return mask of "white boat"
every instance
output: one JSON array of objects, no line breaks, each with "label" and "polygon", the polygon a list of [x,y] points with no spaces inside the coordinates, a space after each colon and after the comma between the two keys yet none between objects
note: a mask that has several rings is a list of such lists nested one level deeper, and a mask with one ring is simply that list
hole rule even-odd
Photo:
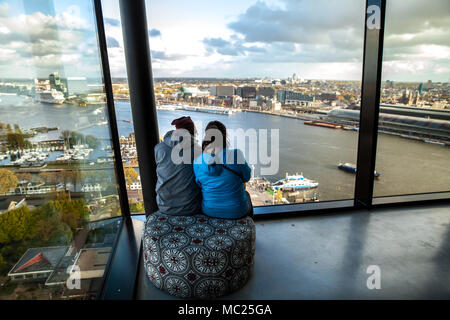
[{"label": "white boat", "polygon": [[102,112],[104,109],[104,107],[100,107],[102,108],[98,108],[93,111],[93,112],[91,113],[96,115],[102,113]]},{"label": "white boat", "polygon": [[50,90],[44,91],[37,91],[35,94],[35,100],[43,103],[54,104],[62,104],[65,100],[63,93],[60,92],[54,89]]},{"label": "white boat", "polygon": [[313,180],[312,180],[305,178],[301,173],[299,176],[298,172],[296,175],[290,175],[286,174],[286,178],[278,181],[271,185],[274,190],[304,190],[316,188],[318,187],[319,183]]}]

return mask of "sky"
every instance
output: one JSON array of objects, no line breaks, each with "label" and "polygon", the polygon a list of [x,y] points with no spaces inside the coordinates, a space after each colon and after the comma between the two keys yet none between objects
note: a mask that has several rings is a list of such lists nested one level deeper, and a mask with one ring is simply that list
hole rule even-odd
[{"label": "sky", "polygon": [[[362,76],[363,36],[365,0],[229,0],[225,1],[195,0],[146,0],[146,5],[153,73],[154,77],[250,77],[287,78],[295,72],[300,79],[319,79],[360,80]],[[93,9],[91,0],[42,0],[0,1],[0,77],[26,77],[45,76],[54,70],[65,76],[101,76]],[[390,0],[387,4],[383,65],[383,79],[398,81],[450,81],[450,0]],[[112,77],[126,77],[126,71],[118,0],[102,0],[103,12],[108,46],[109,60]]]}]

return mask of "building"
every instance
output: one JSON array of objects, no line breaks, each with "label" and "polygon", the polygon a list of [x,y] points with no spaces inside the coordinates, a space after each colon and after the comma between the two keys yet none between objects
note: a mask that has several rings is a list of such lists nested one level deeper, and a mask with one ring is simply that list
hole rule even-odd
[{"label": "building", "polygon": [[58,91],[58,88],[61,88],[61,80],[59,75],[58,72],[53,72],[53,73],[49,75],[49,81],[51,88],[57,89]]},{"label": "building", "polygon": [[259,96],[271,99],[275,96],[275,89],[271,87],[259,87],[258,90],[258,94]]},{"label": "building", "polygon": [[104,190],[104,188],[98,183],[94,185],[92,184],[88,184],[82,185],[81,190],[83,192],[99,192]]},{"label": "building", "polygon": [[256,88],[254,87],[248,86],[244,86],[242,87],[238,87],[236,90],[236,95],[237,95],[245,99],[252,99],[256,98]]},{"label": "building", "polygon": [[59,246],[57,247],[50,247],[32,248],[28,249],[8,274],[8,277],[13,281],[45,281],[52,273],[61,259],[66,254],[68,247],[64,246]]},{"label": "building", "polygon": [[333,101],[337,100],[339,95],[340,95],[339,92],[324,92],[319,95],[319,99],[322,101]]},{"label": "building", "polygon": [[[450,141],[450,121],[446,120],[415,117],[408,115],[404,115],[384,113],[382,108],[379,117],[379,127],[380,131],[397,133],[400,134],[409,135],[412,133],[424,137],[436,139],[441,139],[446,141]],[[360,119],[360,114],[359,110],[339,109],[337,108],[330,111],[327,116],[331,120],[341,122],[347,124],[358,124]]]},{"label": "building", "polygon": [[[69,269],[68,274],[71,274],[75,272],[79,272],[78,274],[80,282],[80,288],[68,288],[63,285],[63,292],[61,296],[62,298],[75,299],[83,298],[84,299],[94,299],[101,289],[106,266],[110,257],[112,248],[110,247],[103,247],[99,248],[87,248],[83,249],[77,254],[75,262]],[[49,286],[57,284],[48,282],[45,284]]]},{"label": "building", "polygon": [[301,93],[288,90],[279,90],[277,93],[277,100],[282,103],[280,104],[287,105],[293,105],[308,106],[312,104],[315,100],[315,97],[311,95]]},{"label": "building", "polygon": [[235,93],[235,87],[233,86],[225,86],[222,85],[218,86],[212,86],[210,89],[210,94],[220,98],[228,97],[232,97]]},{"label": "building", "polygon": [[281,102],[275,101],[277,100],[272,99],[272,100],[267,101],[266,106],[267,104],[267,107],[271,108],[273,112],[274,111],[281,111]]},{"label": "building", "polygon": [[259,108],[258,105],[258,101],[256,100],[252,100],[250,101],[249,102],[249,108],[255,108],[253,109]]}]

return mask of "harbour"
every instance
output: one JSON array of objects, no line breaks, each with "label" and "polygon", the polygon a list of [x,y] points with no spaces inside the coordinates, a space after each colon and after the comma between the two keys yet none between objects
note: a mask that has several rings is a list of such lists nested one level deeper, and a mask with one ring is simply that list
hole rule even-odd
[{"label": "harbour", "polygon": [[[235,112],[230,115],[188,110],[169,105],[164,108],[158,108],[158,122],[161,135],[174,128],[169,124],[176,117],[190,115],[197,127],[199,142],[207,122],[214,120],[222,121],[229,129],[245,128],[266,129],[278,129],[280,133],[280,150],[279,169],[276,175],[262,177],[272,184],[284,178],[286,172],[302,172],[307,178],[318,182],[319,186],[305,195],[305,199],[324,201],[347,199],[353,199],[355,175],[339,170],[336,164],[343,163],[356,163],[356,153],[358,137],[358,130],[331,130],[325,127],[305,125],[302,119],[245,111]],[[104,166],[113,167],[111,150],[105,150],[109,145],[109,130],[104,106],[90,106],[82,108],[64,104],[56,106],[48,104],[35,103],[31,100],[15,95],[2,96],[0,107],[3,122],[17,124],[24,130],[39,127],[57,128],[57,130],[39,132],[29,141],[56,145],[61,144],[61,132],[65,130],[76,130],[80,133],[97,137],[101,144],[90,152],[86,159],[76,161],[72,159],[68,162],[77,168]],[[425,142],[382,133],[378,139],[379,155],[377,159],[377,170],[383,174],[381,179],[375,180],[375,196],[450,190],[448,158],[450,160],[450,150],[434,141]],[[118,124],[119,136],[127,137],[134,131],[129,101],[115,101]],[[44,161],[47,165],[46,169],[57,165],[56,159],[65,153],[60,148]],[[135,151],[129,149],[125,167],[137,167]],[[255,163],[255,176],[260,176],[260,164]],[[1,166],[8,166],[9,161],[3,157],[0,161]],[[274,200],[270,194],[262,203]],[[421,167],[420,175],[410,175]],[[427,168],[422,168],[420,163],[427,163]],[[35,170],[31,166],[25,170]],[[9,108],[12,103],[15,107]]]}]

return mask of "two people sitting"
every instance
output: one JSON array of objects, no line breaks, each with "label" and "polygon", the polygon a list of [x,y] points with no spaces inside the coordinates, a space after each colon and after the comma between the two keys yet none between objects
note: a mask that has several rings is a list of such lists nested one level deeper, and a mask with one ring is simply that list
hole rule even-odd
[{"label": "two people sitting", "polygon": [[247,163],[241,150],[228,148],[229,144],[225,125],[218,121],[213,121],[208,124],[205,130],[205,136],[201,146],[196,143],[195,137],[197,133],[195,126],[190,117],[180,117],[171,123],[177,129],[167,132],[162,141],[155,146],[155,154],[157,179],[156,190],[159,212],[171,215],[192,215],[202,213],[210,217],[238,219],[248,215],[253,216],[253,209],[250,197],[245,188],[245,183],[249,181],[251,174],[251,169]]}]

